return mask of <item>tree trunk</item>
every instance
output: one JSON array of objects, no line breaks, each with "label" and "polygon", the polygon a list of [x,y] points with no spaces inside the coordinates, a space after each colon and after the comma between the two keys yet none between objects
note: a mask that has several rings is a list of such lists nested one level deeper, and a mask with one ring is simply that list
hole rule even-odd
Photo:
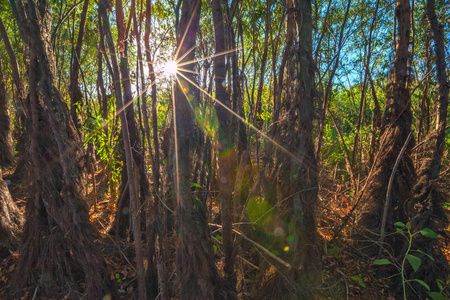
[{"label": "tree trunk", "polygon": [[[29,121],[27,117],[25,98],[25,89],[22,82],[20,74],[19,67],[14,50],[12,47],[11,43],[1,18],[0,19],[0,35],[3,41],[7,53],[9,57],[9,66],[11,67],[13,80],[16,91],[16,97],[15,101],[20,104],[21,108],[22,109],[16,110],[16,120],[18,120],[24,128],[29,125]],[[27,139],[26,135],[21,135],[17,142],[16,149],[19,153],[18,161],[13,174],[9,178],[17,182],[23,178],[28,174],[29,159],[29,155],[27,154],[29,142]]]},{"label": "tree trunk", "polygon": [[3,69],[1,58],[0,59],[0,167],[11,166],[14,161],[13,142],[11,130],[11,122],[7,98],[7,94],[6,87],[4,83],[3,73],[2,69]]},{"label": "tree trunk", "polygon": [[13,201],[9,192],[6,182],[3,180],[1,168],[12,164],[14,159],[13,150],[13,142],[11,134],[11,122],[9,114],[6,88],[4,84],[2,70],[2,64],[0,58],[0,260],[1,260],[8,256],[11,252],[15,250],[18,244],[23,222],[22,215]]},{"label": "tree trunk", "polygon": [[[151,0],[146,0],[145,25],[145,30],[144,39],[146,59],[148,66],[151,88],[150,96],[152,105],[151,107],[152,131],[152,135],[153,139],[151,139],[149,119],[147,115],[147,106],[145,102],[143,107],[144,113],[144,124],[150,151],[152,151],[151,146],[153,140],[154,154],[150,153],[152,158],[153,193],[154,197],[153,218],[148,218],[148,223],[155,235],[158,234],[158,241],[159,249],[153,249],[153,255],[150,250],[147,256],[152,256],[157,252],[158,269],[158,280],[160,283],[160,295],[162,300],[167,300],[169,296],[168,283],[168,274],[166,266],[168,257],[164,245],[167,239],[167,229],[166,222],[167,210],[159,201],[163,196],[163,187],[160,170],[160,150],[158,128],[157,105],[157,92],[155,83],[156,77],[153,66],[152,53],[150,47],[150,38],[152,14],[152,5]],[[147,280],[152,281],[155,279],[154,270],[147,269]],[[150,234],[149,229],[148,227],[147,234]],[[149,246],[154,248],[157,246]]]},{"label": "tree trunk", "polygon": [[316,248],[316,232],[315,211],[318,188],[318,171],[312,134],[313,130],[315,85],[314,78],[314,64],[312,56],[312,21],[311,2],[307,0],[287,0],[287,27],[286,54],[287,60],[284,74],[285,78],[283,102],[279,105],[279,123],[274,136],[275,141],[284,147],[284,150],[273,146],[269,149],[274,151],[275,159],[269,163],[269,167],[266,171],[268,183],[265,196],[271,206],[276,205],[277,216],[273,218],[273,228],[290,237],[289,241],[279,244],[280,257],[290,264],[293,268],[282,270],[284,276],[274,275],[261,291],[260,299],[313,299],[313,285],[319,271],[319,257]]},{"label": "tree trunk", "polygon": [[[219,123],[219,183],[221,207],[223,248],[225,257],[225,264],[224,269],[226,276],[227,291],[229,291],[231,296],[235,292],[236,278],[234,268],[235,254],[233,250],[232,227],[233,216],[232,211],[233,205],[232,201],[233,197],[234,173],[236,166],[237,153],[231,139],[230,125],[231,125],[230,119],[232,115],[223,106],[216,103],[216,110]],[[211,6],[214,25],[215,43],[215,53],[221,53],[227,50],[224,37],[226,33],[225,29],[221,4],[221,0],[212,0]],[[230,109],[230,100],[224,84],[226,80],[226,75],[225,56],[221,55],[214,58],[215,85],[216,91],[216,99]]]},{"label": "tree trunk", "polygon": [[80,130],[81,128],[81,121],[80,114],[81,108],[83,104],[82,99],[82,94],[78,83],[80,67],[80,59],[83,41],[84,36],[87,13],[89,5],[89,0],[85,0],[82,11],[78,34],[77,42],[74,50],[74,54],[71,71],[70,78],[70,85],[71,109],[71,113],[73,121],[77,129]]},{"label": "tree trunk", "polygon": [[[191,193],[191,154],[196,145],[192,144],[194,132],[194,127],[192,111],[181,86],[177,85],[175,89],[173,108],[174,112],[175,146],[175,165],[176,201],[177,205],[176,209],[179,243],[177,250],[177,264],[181,286],[180,299],[214,299],[214,292],[216,276],[214,261],[213,249],[209,235],[206,211],[206,203],[196,200]],[[180,22],[177,39],[178,57],[182,57],[196,44],[196,36],[199,26],[201,0],[185,0],[182,5]],[[194,91],[195,87],[181,78],[188,87],[188,96],[195,95]],[[194,60],[194,50],[185,56],[186,61]],[[190,72],[183,75],[195,83],[195,78]],[[189,70],[194,70],[194,63],[183,67]]]},{"label": "tree trunk", "polygon": [[[435,43],[436,67],[436,71],[438,86],[437,112],[436,129],[431,135],[430,139],[427,143],[431,158],[424,158],[421,166],[418,172],[418,180],[413,189],[413,201],[411,202],[413,206],[410,213],[414,230],[420,230],[426,227],[431,229],[436,232],[445,236],[445,230],[448,226],[449,222],[447,215],[443,207],[446,197],[441,191],[437,182],[443,153],[445,145],[446,126],[449,94],[449,85],[445,55],[445,49],[444,26],[438,22],[434,0],[428,0],[426,4],[426,16],[431,29],[432,36]],[[443,251],[441,241],[437,239],[433,240],[423,237],[419,235],[413,242],[414,249],[419,249],[425,253],[429,254],[435,259],[431,260],[427,255],[417,255],[422,259],[422,263],[418,271],[411,275],[413,278],[420,279],[430,284],[432,292],[440,290],[436,283],[438,279],[445,281],[449,273],[449,267],[447,260]],[[414,285],[414,289],[418,292],[420,298],[423,299],[427,297],[427,290],[419,285]],[[411,293],[408,299],[416,297],[416,293]]]},{"label": "tree trunk", "polygon": [[19,237],[22,231],[23,219],[22,215],[13,200],[9,192],[8,187],[4,179],[3,181],[1,167],[0,170],[0,261],[8,256],[15,250],[16,250],[19,243]]},{"label": "tree trunk", "polygon": [[[150,188],[146,170],[146,166],[143,153],[134,107],[134,101],[132,93],[131,82],[128,59],[128,39],[124,21],[124,14],[121,0],[116,0],[116,15],[118,34],[118,46],[120,58],[119,65],[120,73],[117,74],[118,78],[122,84],[120,91],[123,89],[123,107],[120,108],[120,113],[123,109],[126,119],[127,129],[129,136],[132,157],[134,161],[133,166],[137,172],[137,181],[139,208],[150,196]],[[124,238],[126,232],[132,233],[129,227],[129,214],[131,205],[129,193],[125,192],[128,179],[128,170],[129,162],[124,161],[123,178],[121,190],[123,197],[119,198],[117,206],[118,208],[113,227],[119,237]],[[110,53],[113,53],[114,45],[110,46],[108,45]],[[125,129],[122,126],[122,131]]]},{"label": "tree trunk", "polygon": [[39,8],[33,0],[17,1],[18,23],[24,34],[24,44],[30,49],[29,83],[30,90],[28,106],[31,113],[32,125],[29,129],[32,170],[29,179],[33,193],[27,203],[27,215],[19,261],[11,288],[14,293],[20,293],[22,288],[37,287],[37,296],[55,297],[60,293],[69,293],[70,299],[77,299],[85,292],[88,299],[100,299],[108,293],[109,282],[104,261],[94,242],[97,235],[90,223],[87,205],[81,194],[82,188],[81,184],[79,159],[81,158],[80,140],[72,122],[68,109],[55,85],[54,60],[49,39],[46,15],[47,7],[45,2],[39,2]]},{"label": "tree trunk", "polygon": [[[125,53],[126,46],[125,41],[125,34],[123,20],[123,10],[121,0],[116,0],[116,18],[118,23],[119,37],[119,48],[121,51],[120,57],[121,61],[120,66],[120,72],[116,56],[114,45],[112,38],[107,10],[108,4],[105,0],[99,3],[99,10],[102,20],[103,30],[111,57],[112,69],[112,75],[118,110],[121,122],[123,140],[125,153],[126,173],[128,184],[125,184],[124,192],[128,189],[128,195],[124,194],[123,197],[129,197],[130,210],[133,235],[136,254],[138,290],[138,299],[146,299],[145,270],[143,260],[143,252],[140,227],[140,209],[141,205],[140,196],[146,195],[147,191],[143,191],[139,179],[146,180],[146,177],[142,178],[142,173],[138,170],[143,167],[143,160],[140,166],[136,163],[135,159],[140,153],[139,135],[137,133],[136,123],[131,105],[131,110],[125,106],[133,101],[131,93],[131,85],[128,70],[128,65]],[[127,226],[127,224],[116,224],[116,226]],[[124,92],[122,97],[122,92],[121,81],[123,85]],[[116,216],[123,212],[118,210]],[[123,99],[127,102],[124,104]]]},{"label": "tree trunk", "polygon": [[[358,221],[358,228],[366,229],[372,232],[380,232],[386,227],[387,231],[393,231],[393,224],[397,221],[405,221],[406,216],[404,210],[405,202],[409,197],[415,175],[414,167],[410,156],[410,152],[413,146],[413,142],[408,143],[405,153],[401,158],[399,167],[396,173],[391,192],[387,195],[389,182],[393,167],[411,131],[412,121],[412,116],[409,89],[408,90],[409,76],[407,67],[410,56],[408,49],[410,34],[410,7],[409,0],[397,0],[395,11],[398,26],[394,65],[388,77],[388,83],[386,87],[386,106],[382,122],[380,145],[378,152],[378,159],[374,162],[373,175],[367,187],[365,199]],[[367,254],[374,255],[378,249],[373,243],[369,242],[372,246],[367,248]],[[385,210],[388,215],[383,216]],[[393,199],[387,203],[387,199]],[[384,232],[381,233],[383,239]]]}]

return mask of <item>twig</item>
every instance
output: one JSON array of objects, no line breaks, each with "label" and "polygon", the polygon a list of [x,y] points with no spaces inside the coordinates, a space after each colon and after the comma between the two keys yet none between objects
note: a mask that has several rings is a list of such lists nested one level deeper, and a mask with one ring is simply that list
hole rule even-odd
[{"label": "twig", "polygon": [[[388,189],[386,194],[386,198],[382,219],[380,235],[379,241],[381,242],[384,240],[385,234],[385,228],[388,210],[390,205],[391,194],[392,190],[393,183],[395,176],[395,174],[398,168],[401,159],[413,134],[413,131],[411,131],[408,136],[398,156],[392,171],[391,174],[389,182]],[[380,250],[381,252],[381,247]]]},{"label": "twig", "polygon": [[37,294],[39,286],[36,286],[36,288],[33,295],[32,300],[36,299]]}]

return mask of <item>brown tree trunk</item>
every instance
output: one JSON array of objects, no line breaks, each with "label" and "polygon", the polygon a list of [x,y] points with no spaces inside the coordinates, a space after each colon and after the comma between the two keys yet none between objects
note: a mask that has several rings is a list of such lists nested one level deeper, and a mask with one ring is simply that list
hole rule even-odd
[{"label": "brown tree trunk", "polygon": [[[23,221],[23,217],[13,200],[9,192],[8,187],[5,181],[3,180],[2,175],[1,166],[0,168],[0,260],[4,259],[17,249],[19,243],[19,239],[22,229]],[[0,154],[2,152],[0,149]]]},{"label": "brown tree trunk", "polygon": [[[192,112],[183,90],[178,84],[175,90],[173,107],[174,111],[175,146],[176,156],[174,175],[176,186],[176,212],[179,241],[177,252],[177,265],[181,286],[180,299],[214,299],[214,292],[216,276],[214,261],[213,249],[209,235],[205,203],[194,198],[191,192],[191,157],[192,151],[196,146],[192,144],[194,133],[194,126]],[[198,30],[201,6],[201,0],[185,0],[182,5],[180,22],[177,39],[178,57],[184,56],[196,43],[196,34]],[[195,87],[182,78],[187,86],[189,84],[189,95],[195,95],[194,91]],[[194,50],[185,56],[186,62],[194,59]],[[195,83],[195,77],[190,73],[186,72],[185,77]],[[189,70],[194,70],[194,63],[183,67]]]},{"label": "brown tree trunk", "polygon": [[[152,5],[151,0],[146,0],[145,27],[144,41],[145,47],[146,59],[148,66],[151,87],[150,92],[151,101],[152,139],[151,139],[149,119],[147,115],[147,107],[146,102],[143,107],[144,113],[144,124],[150,152],[153,150],[149,146],[153,143],[154,154],[151,153],[152,165],[154,205],[153,218],[147,220],[152,231],[155,235],[158,234],[158,249],[154,250],[157,254],[158,273],[159,279],[160,296],[162,300],[166,300],[169,296],[168,283],[167,260],[168,254],[165,246],[167,243],[167,228],[166,224],[167,216],[167,209],[162,205],[160,200],[163,196],[163,182],[161,179],[160,167],[161,165],[159,137],[158,128],[157,105],[157,92],[155,83],[156,77],[153,66],[152,53],[150,47],[150,40],[152,13]],[[152,281],[155,279],[154,270],[147,269],[147,280]],[[148,256],[153,255],[150,250]],[[150,228],[147,229],[148,235]]]},{"label": "brown tree trunk", "polygon": [[[120,112],[124,111],[132,151],[131,152],[137,174],[138,193],[140,206],[150,197],[150,190],[149,183],[146,171],[146,166],[143,153],[134,107],[134,101],[132,93],[128,59],[128,40],[127,31],[125,27],[122,1],[116,0],[116,15],[118,34],[119,63],[120,73],[112,76],[120,76],[117,78],[122,84],[120,91],[123,91],[123,107],[119,108]],[[130,217],[129,213],[131,205],[129,194],[126,190],[128,178],[128,170],[126,169],[129,165],[128,161],[124,161],[123,178],[121,190],[123,197],[119,198],[117,205],[118,209],[116,215],[113,227],[119,237],[125,238],[126,232],[132,233],[132,230],[128,230]],[[114,42],[112,46],[108,45],[110,54],[113,55],[112,49],[114,49]]]},{"label": "brown tree trunk", "polygon": [[282,270],[284,276],[276,275],[265,285],[260,294],[260,299],[313,299],[313,285],[319,266],[319,257],[316,248],[316,232],[315,211],[318,188],[318,171],[312,134],[313,130],[315,80],[312,53],[312,21],[311,2],[307,0],[287,0],[287,20],[286,61],[283,102],[280,103],[279,124],[273,138],[286,149],[284,150],[271,146],[275,156],[266,173],[268,177],[268,188],[276,191],[266,190],[266,198],[271,205],[277,205],[276,210],[278,214],[274,219],[272,226],[281,230],[290,237],[288,243],[284,244],[277,250],[281,253],[280,257],[290,264],[293,268]]},{"label": "brown tree trunk", "polygon": [[84,36],[86,19],[89,5],[89,0],[85,0],[82,11],[78,34],[77,42],[74,50],[74,54],[71,71],[70,78],[70,88],[69,86],[71,101],[71,113],[73,121],[77,129],[80,130],[81,128],[81,121],[80,114],[81,106],[83,105],[82,100],[82,94],[78,83],[80,67],[80,59],[83,41]]},{"label": "brown tree trunk", "polygon": [[13,81],[18,95],[18,99],[21,105],[24,105],[25,93],[24,88],[22,82],[20,78],[19,66],[17,62],[16,56],[11,44],[5,28],[2,20],[0,17],[0,36],[3,40],[5,46],[5,50],[7,51],[10,61],[10,65],[12,70],[13,77]]},{"label": "brown tree trunk", "polygon": [[6,87],[4,82],[3,73],[3,68],[1,58],[0,59],[0,167],[11,166],[14,161],[13,142],[11,130],[11,122],[7,98],[7,94]]},{"label": "brown tree trunk", "polygon": [[17,1],[18,23],[24,33],[24,43],[30,50],[29,83],[30,88],[28,105],[32,120],[32,126],[28,128],[31,142],[30,149],[32,165],[32,173],[29,179],[33,193],[27,203],[27,215],[19,261],[11,287],[13,292],[20,293],[22,288],[30,287],[37,288],[38,296],[56,297],[59,293],[68,293],[73,300],[86,293],[88,299],[100,299],[108,293],[109,282],[104,261],[94,242],[96,233],[91,225],[85,200],[81,197],[81,185],[79,159],[81,158],[80,141],[71,119],[68,109],[55,85],[54,60],[49,39],[46,15],[47,7],[45,2],[40,2],[39,8],[33,0]]},{"label": "brown tree trunk", "polygon": [[[224,269],[226,276],[227,289],[231,299],[235,291],[236,279],[234,270],[235,252],[233,249],[232,229],[233,213],[233,201],[234,171],[236,167],[237,152],[232,142],[230,129],[231,127],[231,113],[221,105],[215,104],[219,125],[219,183],[221,207],[222,227],[222,239],[225,258],[225,264]],[[221,102],[224,106],[230,108],[230,101],[228,93],[223,83],[226,81],[226,76],[225,55],[219,55],[214,58],[214,68],[216,95],[216,99]],[[224,37],[226,35],[221,4],[221,0],[212,0],[211,6],[214,25],[215,43],[215,53],[221,53],[227,50]]]},{"label": "brown tree trunk", "polygon": [[11,197],[6,182],[3,180],[1,168],[12,164],[14,159],[13,150],[13,142],[11,134],[11,122],[8,107],[6,88],[4,84],[1,59],[0,60],[0,260],[8,256],[12,251],[16,250],[19,240],[19,236],[22,229],[23,219],[21,214]]},{"label": "brown tree trunk", "polygon": [[[0,17],[0,35],[9,58],[9,65],[12,71],[13,82],[16,90],[16,101],[21,105],[21,109],[16,110],[16,120],[19,121],[24,128],[28,125],[29,121],[27,117],[25,98],[25,91],[20,74],[19,66],[16,57],[14,49],[13,49],[6,30]],[[26,135],[21,135],[17,142],[16,149],[19,153],[18,161],[13,174],[9,178],[15,181],[18,181],[25,177],[28,173],[29,159],[30,156],[27,154],[29,141],[27,139]]]},{"label": "brown tree trunk", "polygon": [[[410,155],[413,142],[408,143],[405,153],[401,158],[400,164],[396,173],[391,192],[387,195],[389,181],[393,167],[411,131],[412,121],[412,116],[409,89],[408,90],[409,76],[407,67],[410,56],[408,49],[410,34],[410,7],[409,0],[397,0],[395,12],[398,28],[395,32],[397,37],[393,70],[390,71],[386,92],[386,106],[382,122],[379,152],[373,167],[373,176],[367,187],[365,199],[358,222],[360,228],[369,230],[373,232],[379,232],[386,227],[388,232],[393,230],[393,224],[397,221],[404,221],[406,217],[404,209],[406,201],[409,197],[415,175],[414,167]],[[379,247],[370,247],[366,249],[369,254],[375,254]],[[384,219],[383,215],[384,211],[388,213]]]},{"label": "brown tree trunk", "polygon": [[[434,50],[436,57],[436,71],[438,86],[437,113],[436,128],[427,143],[428,153],[431,152],[431,157],[423,159],[420,169],[418,171],[418,179],[413,189],[413,198],[410,213],[414,230],[420,230],[426,227],[431,229],[437,233],[445,236],[445,230],[448,226],[449,222],[447,215],[443,207],[446,197],[441,191],[438,184],[440,166],[445,145],[449,91],[449,85],[445,53],[445,49],[444,26],[438,22],[434,0],[427,0],[426,7],[426,16],[431,29],[432,36],[435,43]],[[436,283],[438,279],[445,281],[449,273],[449,266],[442,249],[441,241],[418,236],[413,242],[414,249],[419,249],[425,253],[432,255],[433,261],[427,255],[418,255],[422,259],[422,263],[418,271],[411,275],[413,278],[420,279],[430,284],[431,291],[440,291]],[[427,291],[419,285],[413,285],[421,300],[427,297]],[[417,294],[411,293],[409,298],[414,299]]]},{"label": "brown tree trunk", "polygon": [[[138,20],[135,7],[135,1],[131,1],[131,13],[133,20],[133,28],[136,37],[137,53],[137,66],[139,69],[141,88],[142,111],[144,127],[144,132],[145,136],[143,144],[145,145],[145,137],[147,139],[149,156],[152,169],[153,185],[153,201],[148,201],[146,212],[146,245],[147,245],[145,254],[147,261],[146,278],[147,294],[149,299],[154,299],[158,294],[158,286],[157,271],[155,261],[155,245],[157,230],[158,202],[157,197],[158,197],[159,181],[158,173],[155,166],[155,157],[152,144],[147,107],[147,95],[145,83],[144,64],[141,46],[141,32],[138,28],[142,28],[142,23],[138,25]],[[149,7],[147,7],[147,15],[151,8],[151,2]],[[152,87],[154,86],[154,82],[152,82]],[[137,80],[137,86],[139,81]]]},{"label": "brown tree trunk", "polygon": [[[140,209],[141,205],[140,196],[146,195],[147,191],[142,191],[142,186],[140,180],[146,180],[146,176],[142,177],[140,170],[143,166],[143,160],[139,166],[135,159],[137,157],[141,158],[139,151],[140,150],[139,137],[131,103],[133,101],[131,93],[131,85],[129,76],[128,65],[125,52],[126,48],[125,39],[125,33],[123,21],[123,10],[121,0],[116,0],[116,18],[118,23],[119,37],[120,63],[120,70],[118,65],[107,12],[108,3],[104,0],[99,3],[99,12],[102,19],[103,30],[111,57],[112,69],[112,76],[118,109],[121,122],[123,139],[125,154],[126,172],[128,183],[128,195],[123,195],[123,198],[128,197],[130,206],[131,219],[134,242],[136,253],[137,274],[138,288],[138,299],[146,299],[145,270],[143,260],[143,252],[140,227]],[[118,211],[115,216],[120,216],[123,211]],[[116,226],[125,226],[128,224],[116,224]],[[122,97],[122,92],[121,81],[122,83],[124,92]],[[128,108],[124,105],[130,104]]]}]

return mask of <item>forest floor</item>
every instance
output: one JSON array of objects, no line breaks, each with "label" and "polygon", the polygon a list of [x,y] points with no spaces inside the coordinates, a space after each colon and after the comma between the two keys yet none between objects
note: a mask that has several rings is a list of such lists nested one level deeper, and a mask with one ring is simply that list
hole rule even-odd
[{"label": "forest floor", "polygon": [[[345,226],[340,235],[333,239],[334,232],[342,223],[351,210],[354,204],[351,195],[351,188],[341,184],[331,184],[326,189],[322,187],[319,199],[319,210],[324,213],[318,217],[318,230],[320,238],[322,265],[322,282],[318,283],[319,299],[381,299],[394,300],[396,297],[391,285],[391,279],[375,277],[373,273],[374,269],[373,262],[361,260],[354,248],[352,248],[347,230],[352,227],[351,221]],[[136,291],[136,275],[133,244],[129,241],[118,241],[108,233],[114,219],[116,209],[115,201],[111,201],[110,194],[105,192],[106,188],[103,174],[99,172],[96,176],[98,197],[94,195],[92,184],[89,185],[86,191],[88,202],[92,205],[90,211],[91,221],[101,235],[99,242],[106,261],[111,280],[116,282],[117,292],[122,299],[133,299]],[[246,253],[238,258],[237,264],[242,266],[238,273],[238,299],[249,299],[252,292],[245,284],[253,282],[258,268],[249,262],[255,255],[250,246]],[[19,254],[16,252],[7,258],[0,262],[0,299],[4,299],[11,278],[14,272]],[[21,210],[25,212],[26,189],[19,185],[13,183],[10,187],[11,194]],[[217,266],[220,274],[223,266],[223,256],[219,248],[215,250]],[[450,263],[450,239],[441,238],[447,259]],[[34,290],[29,290],[22,299],[33,299]],[[450,216],[450,210],[447,205],[447,211]],[[175,269],[175,260],[171,264]],[[62,300],[68,295],[61,295]],[[218,212],[218,207],[212,210]],[[450,237],[450,227],[447,231]],[[171,276],[175,276],[173,271]]]}]

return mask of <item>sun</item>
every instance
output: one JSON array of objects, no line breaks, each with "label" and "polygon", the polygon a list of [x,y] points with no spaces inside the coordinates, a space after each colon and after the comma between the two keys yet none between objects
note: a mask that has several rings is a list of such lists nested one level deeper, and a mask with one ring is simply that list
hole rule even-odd
[{"label": "sun", "polygon": [[175,61],[167,61],[164,66],[163,69],[163,70],[166,75],[166,76],[170,77],[174,76],[177,72],[178,68],[177,62]]}]

